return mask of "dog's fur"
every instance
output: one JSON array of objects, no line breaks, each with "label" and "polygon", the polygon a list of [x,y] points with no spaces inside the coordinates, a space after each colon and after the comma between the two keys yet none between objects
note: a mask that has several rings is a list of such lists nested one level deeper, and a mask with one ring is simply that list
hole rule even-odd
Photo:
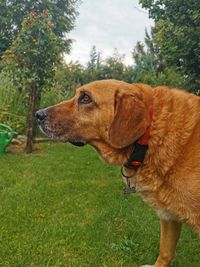
[{"label": "dog's fur", "polygon": [[[122,165],[126,163],[134,147],[135,141],[145,133],[146,129],[150,127],[149,147],[144,162],[137,172],[127,169],[127,173],[133,175],[131,183],[136,186],[136,191],[140,193],[144,200],[150,204],[160,217],[161,223],[160,255],[153,267],[168,267],[174,257],[176,245],[180,234],[182,222],[189,224],[200,235],[200,98],[194,95],[181,90],[167,88],[163,86],[155,88],[142,84],[130,84],[114,80],[104,80],[90,83],[78,89],[75,96],[70,100],[44,110],[46,118],[38,122],[42,129],[48,136],[54,139],[75,143],[79,142],[92,145],[108,163]],[[85,92],[93,99],[91,103],[80,103],[79,96]],[[153,119],[148,118],[149,108],[153,108]]]}]

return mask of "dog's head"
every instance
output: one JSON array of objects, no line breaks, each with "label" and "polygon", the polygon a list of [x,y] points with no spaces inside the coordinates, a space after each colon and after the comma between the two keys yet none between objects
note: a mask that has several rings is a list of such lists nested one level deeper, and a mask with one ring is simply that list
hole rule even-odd
[{"label": "dog's head", "polygon": [[75,96],[70,100],[62,102],[59,104],[36,112],[36,117],[41,130],[50,138],[60,141],[69,142],[75,145],[81,146],[87,144],[94,145],[99,151],[101,149],[98,144],[111,149],[123,149],[131,144],[141,136],[145,131],[149,123],[147,114],[148,112],[148,106],[151,99],[150,89],[145,86],[139,85],[128,84],[124,82],[113,80],[104,80],[90,83],[77,89]]}]

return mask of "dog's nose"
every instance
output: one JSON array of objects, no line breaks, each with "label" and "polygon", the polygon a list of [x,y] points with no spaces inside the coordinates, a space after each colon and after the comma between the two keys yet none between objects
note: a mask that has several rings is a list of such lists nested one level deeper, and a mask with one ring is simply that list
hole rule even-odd
[{"label": "dog's nose", "polygon": [[39,121],[43,121],[47,116],[47,115],[46,111],[42,109],[43,110],[38,110],[35,115],[37,120]]}]

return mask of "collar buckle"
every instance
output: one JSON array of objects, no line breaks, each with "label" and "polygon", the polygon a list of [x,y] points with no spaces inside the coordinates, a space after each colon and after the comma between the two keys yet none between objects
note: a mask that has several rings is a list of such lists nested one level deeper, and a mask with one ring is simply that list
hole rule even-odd
[{"label": "collar buckle", "polygon": [[128,160],[127,164],[124,166],[128,168],[137,170],[142,164],[145,158],[146,153],[148,149],[148,144],[141,144],[137,142],[135,143],[135,147],[133,152]]},{"label": "collar buckle", "polygon": [[[134,149],[127,162],[124,166],[125,168],[132,169],[136,171],[137,171],[142,164],[145,158],[147,150],[148,150],[148,142],[150,138],[150,125],[146,130],[146,132],[136,141],[134,145]],[[127,186],[124,189],[124,194],[134,193],[136,192],[136,188],[135,186],[131,187],[130,185],[130,181],[129,179],[134,175],[128,176],[123,173],[123,167],[122,165],[121,171],[122,175],[126,178],[127,182]],[[148,114],[150,122],[151,120],[152,122],[153,110],[153,109],[151,105]]]}]

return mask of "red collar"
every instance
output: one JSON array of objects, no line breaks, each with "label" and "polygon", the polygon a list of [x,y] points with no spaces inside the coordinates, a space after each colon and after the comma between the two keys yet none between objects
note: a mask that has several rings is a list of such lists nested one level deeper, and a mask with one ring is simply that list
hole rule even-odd
[{"label": "red collar", "polygon": [[[130,156],[126,164],[124,165],[126,168],[133,169],[137,170],[142,164],[145,158],[146,153],[148,149],[148,145],[150,137],[150,125],[146,130],[144,134],[135,142],[134,147],[135,145],[134,150]],[[151,123],[153,115],[153,108],[152,105],[149,109],[148,116],[150,123],[151,126]]]}]

